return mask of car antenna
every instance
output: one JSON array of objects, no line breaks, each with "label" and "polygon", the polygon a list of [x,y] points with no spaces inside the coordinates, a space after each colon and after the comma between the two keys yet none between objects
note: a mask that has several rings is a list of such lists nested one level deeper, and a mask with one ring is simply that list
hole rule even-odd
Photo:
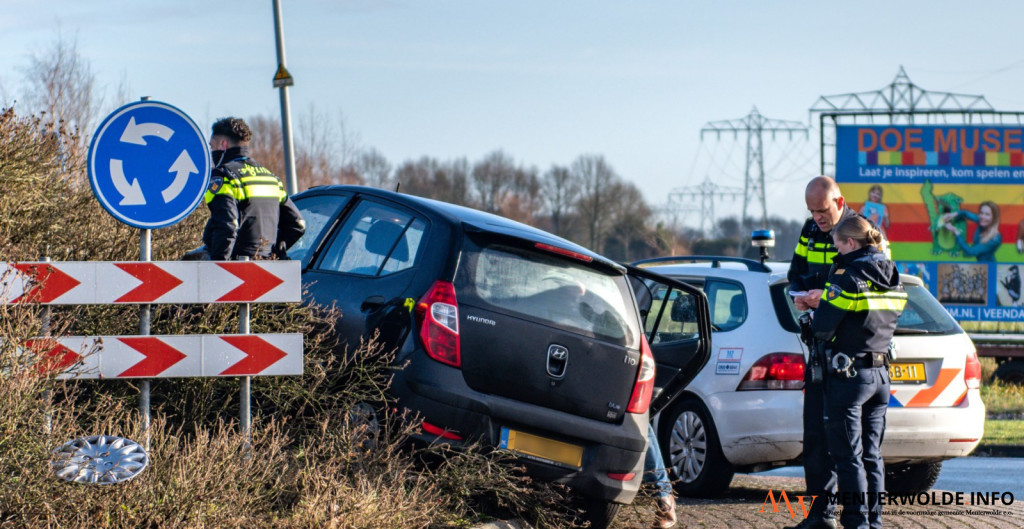
[{"label": "car antenna", "polygon": [[397,194],[399,191],[400,185],[400,181],[396,182],[395,190],[394,190]]}]

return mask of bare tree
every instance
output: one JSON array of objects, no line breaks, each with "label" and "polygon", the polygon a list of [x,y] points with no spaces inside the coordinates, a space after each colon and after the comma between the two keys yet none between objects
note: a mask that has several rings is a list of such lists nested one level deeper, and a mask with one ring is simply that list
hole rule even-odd
[{"label": "bare tree", "polygon": [[473,165],[472,174],[473,187],[480,209],[492,213],[501,214],[502,206],[515,187],[516,167],[513,159],[502,151],[498,150],[490,153],[481,160]]},{"label": "bare tree", "polygon": [[613,200],[613,184],[619,181],[619,177],[601,155],[582,155],[573,162],[571,169],[573,175],[580,183],[580,195],[577,204],[585,232],[586,245],[600,254],[603,250],[603,245],[610,223],[610,218],[605,210]]},{"label": "bare tree", "polygon": [[580,191],[579,182],[568,168],[563,166],[553,165],[545,174],[541,183],[543,196],[545,203],[545,208],[550,217],[551,223],[551,231],[559,236],[568,237],[572,227],[572,216],[575,212],[575,203]]},{"label": "bare tree", "polygon": [[[279,119],[260,115],[251,117],[246,120],[252,130],[253,136],[250,142],[250,152],[253,158],[279,176],[284,177],[284,160],[282,132]],[[309,184],[308,180],[303,179],[300,174],[299,183],[299,189],[308,188]]]},{"label": "bare tree", "polygon": [[79,54],[77,38],[68,38],[59,33],[56,39],[49,48],[31,55],[25,73],[27,84],[23,99],[30,113],[43,114],[44,120],[56,123],[63,122],[68,129],[87,132],[91,131],[100,101],[95,91],[95,76],[88,61]]},{"label": "bare tree", "polygon": [[84,179],[84,173],[76,169],[82,167],[97,110],[101,103],[95,91],[95,77],[88,62],[78,52],[77,39],[70,39],[60,33],[48,49],[30,56],[28,67],[24,70],[26,85],[22,100],[27,108],[27,113],[41,115],[43,124],[50,126],[56,135],[53,139],[59,143],[63,167],[76,179]]},{"label": "bare tree", "polygon": [[389,162],[380,151],[372,147],[358,154],[355,163],[356,171],[365,184],[380,188],[392,188],[391,176],[392,168]]}]

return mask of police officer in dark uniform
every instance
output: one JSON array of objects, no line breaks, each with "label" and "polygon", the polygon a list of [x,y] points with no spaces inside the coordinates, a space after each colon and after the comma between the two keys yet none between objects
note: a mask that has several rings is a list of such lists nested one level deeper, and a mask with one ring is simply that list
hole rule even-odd
[{"label": "police officer in dark uniform", "polygon": [[901,284],[896,266],[879,248],[883,242],[882,234],[863,217],[854,216],[841,220],[833,229],[833,237],[839,255],[834,258],[824,295],[814,314],[812,326],[816,339],[825,345],[825,428],[828,450],[836,466],[839,496],[843,509],[841,521],[845,529],[882,528],[880,493],[884,492],[884,468],[881,451],[889,393],[888,352],[898,318],[906,303],[907,296]]},{"label": "police officer in dark uniform", "polygon": [[242,119],[230,117],[219,120],[213,124],[210,145],[214,166],[209,187],[205,195],[205,201],[210,211],[210,218],[204,229],[203,238],[209,258],[213,260],[231,260],[242,256],[266,258],[273,254],[279,258],[286,258],[286,250],[301,237],[305,229],[305,223],[300,213],[288,196],[281,180],[270,171],[249,157],[249,142],[252,136],[251,130]]},{"label": "police officer in dark uniform", "polygon": [[[835,181],[828,176],[818,176],[811,180],[805,189],[805,202],[812,215],[804,224],[789,268],[790,291],[804,294],[793,297],[797,308],[803,310],[815,308],[819,303],[833,259],[838,254],[831,235],[833,227],[843,219],[859,215],[847,206]],[[822,383],[812,381],[810,368],[805,373],[803,421],[803,459],[807,492],[820,498],[836,492],[836,478],[834,466],[826,448],[824,425],[824,396]],[[807,517],[799,524],[787,529],[833,529],[837,527],[835,519],[836,506],[826,501],[814,501]]]}]

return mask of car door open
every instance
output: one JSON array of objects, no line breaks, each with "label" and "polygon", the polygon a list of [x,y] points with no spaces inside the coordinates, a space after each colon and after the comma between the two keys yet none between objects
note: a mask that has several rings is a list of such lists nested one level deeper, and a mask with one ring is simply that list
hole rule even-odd
[{"label": "car door open", "polygon": [[645,334],[657,364],[654,395],[651,403],[650,412],[652,416],[673,402],[706,364],[710,356],[711,324],[707,298],[702,291],[685,283],[627,265],[631,284],[641,316]]}]

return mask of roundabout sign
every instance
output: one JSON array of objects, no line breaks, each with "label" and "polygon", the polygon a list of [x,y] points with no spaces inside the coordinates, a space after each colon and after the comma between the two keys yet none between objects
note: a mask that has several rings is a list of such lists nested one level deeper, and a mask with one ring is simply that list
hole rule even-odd
[{"label": "roundabout sign", "polygon": [[208,186],[211,165],[208,145],[196,124],[182,111],[165,103],[153,101],[140,101],[123,106],[105,118],[95,133],[88,154],[88,171],[91,186],[101,205],[119,221],[139,229],[149,229],[165,227],[179,222],[198,206]]}]

